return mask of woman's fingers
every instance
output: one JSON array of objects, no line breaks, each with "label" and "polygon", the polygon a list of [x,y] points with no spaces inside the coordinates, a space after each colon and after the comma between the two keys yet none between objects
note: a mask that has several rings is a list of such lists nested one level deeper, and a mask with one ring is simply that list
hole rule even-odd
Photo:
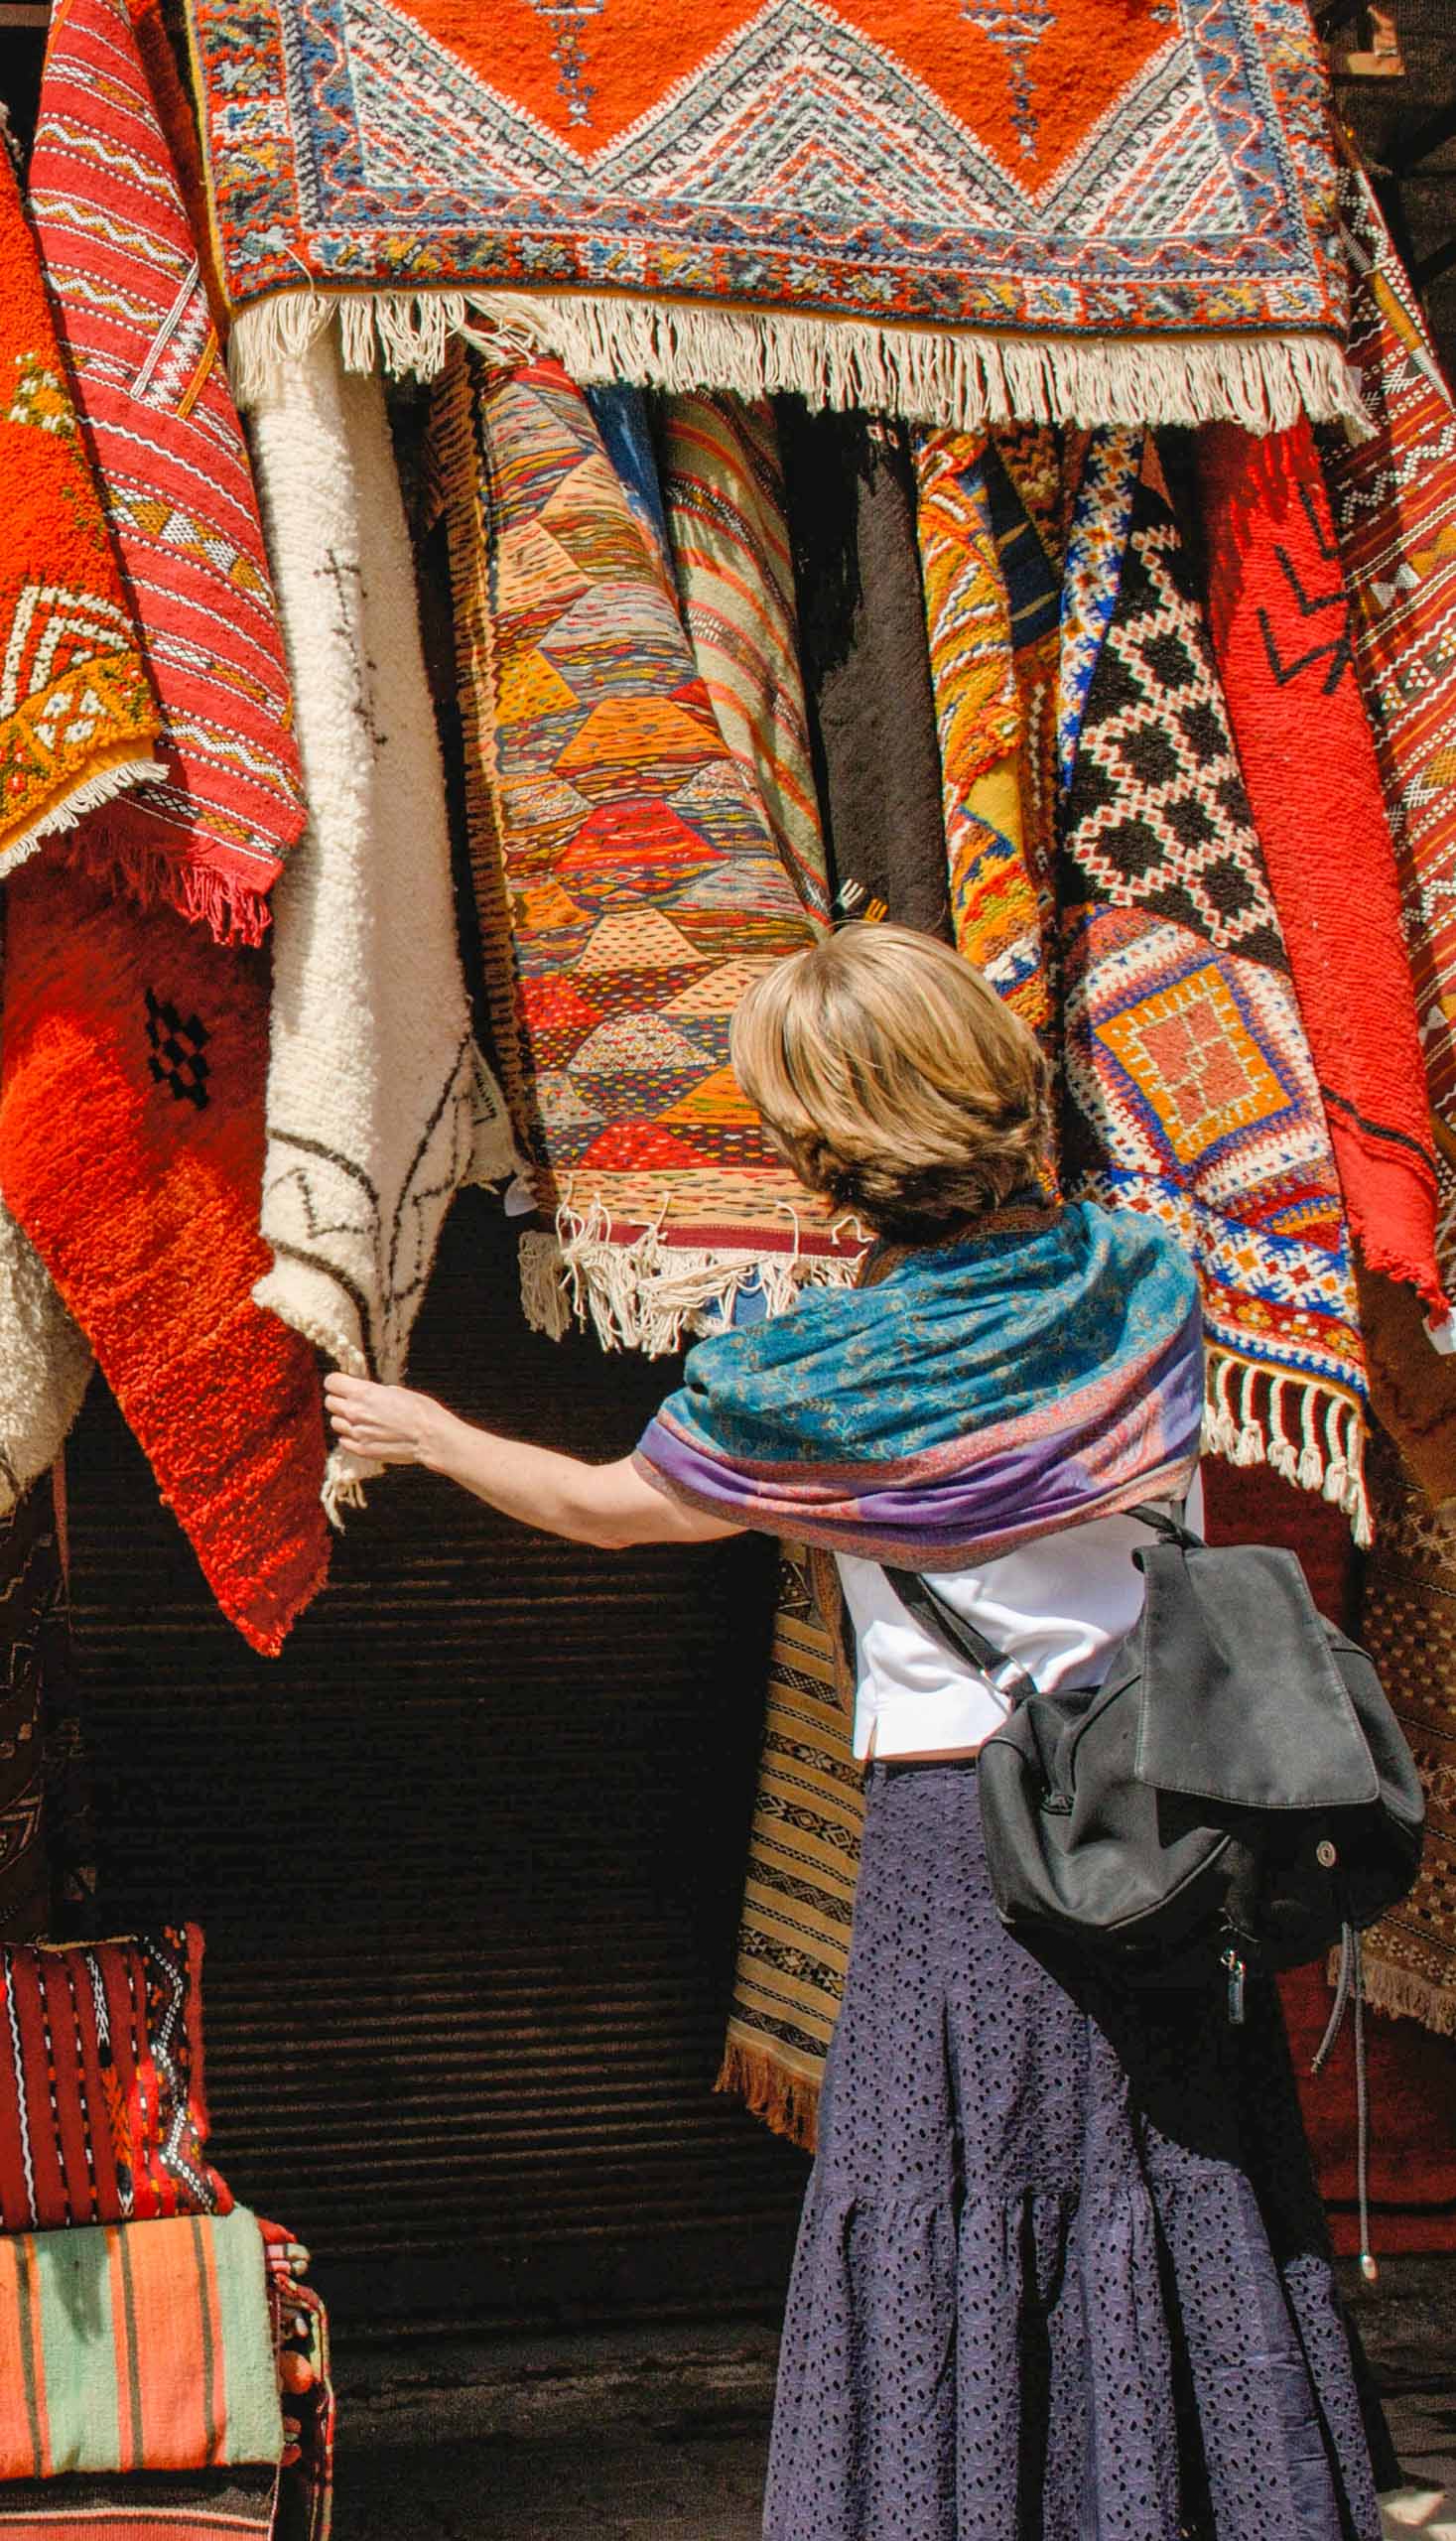
[{"label": "woman's fingers", "polygon": [[404,1388],[380,1386],[369,1381],[332,1372],[325,1381],[325,1403],[337,1442],[352,1453],[380,1462],[413,1462],[419,1459],[419,1420],[420,1399]]}]

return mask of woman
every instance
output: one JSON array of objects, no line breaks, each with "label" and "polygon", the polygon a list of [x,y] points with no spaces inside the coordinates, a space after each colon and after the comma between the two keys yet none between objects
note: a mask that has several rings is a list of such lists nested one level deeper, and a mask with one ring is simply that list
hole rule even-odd
[{"label": "woman", "polygon": [[748,1527],[798,1537],[837,1558],[858,1654],[855,1752],[867,1763],[867,1807],[849,1981],[824,2082],[819,2139],[789,2297],[764,2519],[769,2541],[1168,2541],[1188,2530],[1244,2541],[1380,2541],[1370,2454],[1274,2001],[1259,1994],[1242,2031],[1204,1994],[1126,1999],[1046,1967],[1000,1928],[987,1885],[976,1792],[976,1751],[1004,1714],[990,1683],[911,1619],[880,1565],[918,1570],[1045,1687],[1092,1683],[1140,1607],[1138,1501],[1184,1495],[1194,1476],[1203,1390],[1197,1288],[1187,1258],[1154,1224],[1046,1198],[1047,1079],[1033,1038],[952,950],[903,929],[851,926],[755,982],[734,1015],[732,1063],[771,1136],[810,1190],[860,1216],[879,1239],[857,1290],[810,1292],[790,1315],[703,1341],[632,1458],[600,1468],[470,1428],[425,1397],[331,1376],[329,1405],[340,1443],[367,1459],[426,1463],[521,1522],[600,1545],[714,1538]]}]

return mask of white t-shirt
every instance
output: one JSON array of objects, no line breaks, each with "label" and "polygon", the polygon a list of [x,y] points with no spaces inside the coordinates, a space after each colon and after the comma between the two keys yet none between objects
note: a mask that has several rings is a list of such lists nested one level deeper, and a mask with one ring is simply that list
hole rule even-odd
[{"label": "white t-shirt", "polygon": [[[1099,1682],[1114,1643],[1138,1619],[1144,1582],[1130,1555],[1155,1539],[1149,1528],[1127,1517],[1113,1517],[1070,1528],[975,1568],[927,1576],[935,1591],[1025,1670],[1042,1691]],[[1007,1705],[977,1669],[913,1619],[877,1564],[841,1554],[838,1565],[856,1637],[858,1676],[854,1753],[860,1760],[975,1748],[1006,1717]],[[1202,1489],[1196,1478],[1187,1502],[1188,1523],[1197,1531],[1202,1523]]]}]

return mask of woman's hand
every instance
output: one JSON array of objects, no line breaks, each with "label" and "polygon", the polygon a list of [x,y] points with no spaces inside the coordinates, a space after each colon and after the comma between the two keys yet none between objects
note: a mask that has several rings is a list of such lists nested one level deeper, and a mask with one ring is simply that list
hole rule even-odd
[{"label": "woman's hand", "polygon": [[402,1387],[388,1386],[333,1372],[325,1383],[326,1408],[338,1444],[361,1460],[378,1464],[428,1464],[439,1459],[440,1432],[450,1416],[434,1400]]}]

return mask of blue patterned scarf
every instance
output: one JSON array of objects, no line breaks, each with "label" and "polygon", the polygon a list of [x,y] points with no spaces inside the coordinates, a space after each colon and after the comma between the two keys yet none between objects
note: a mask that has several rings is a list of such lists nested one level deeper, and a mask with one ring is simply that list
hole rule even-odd
[{"label": "blue patterned scarf", "polygon": [[1196,1275],[1184,1252],[1150,1220],[1080,1203],[1060,1209],[1011,1206],[956,1242],[881,1256],[858,1290],[810,1293],[789,1314],[699,1343],[687,1360],[684,1383],[650,1423],[637,1448],[638,1470],[670,1495],[727,1520],[825,1548],[920,1569],[954,1569],[1007,1552],[1037,1537],[1185,1488],[1198,1447],[1204,1385]]}]

